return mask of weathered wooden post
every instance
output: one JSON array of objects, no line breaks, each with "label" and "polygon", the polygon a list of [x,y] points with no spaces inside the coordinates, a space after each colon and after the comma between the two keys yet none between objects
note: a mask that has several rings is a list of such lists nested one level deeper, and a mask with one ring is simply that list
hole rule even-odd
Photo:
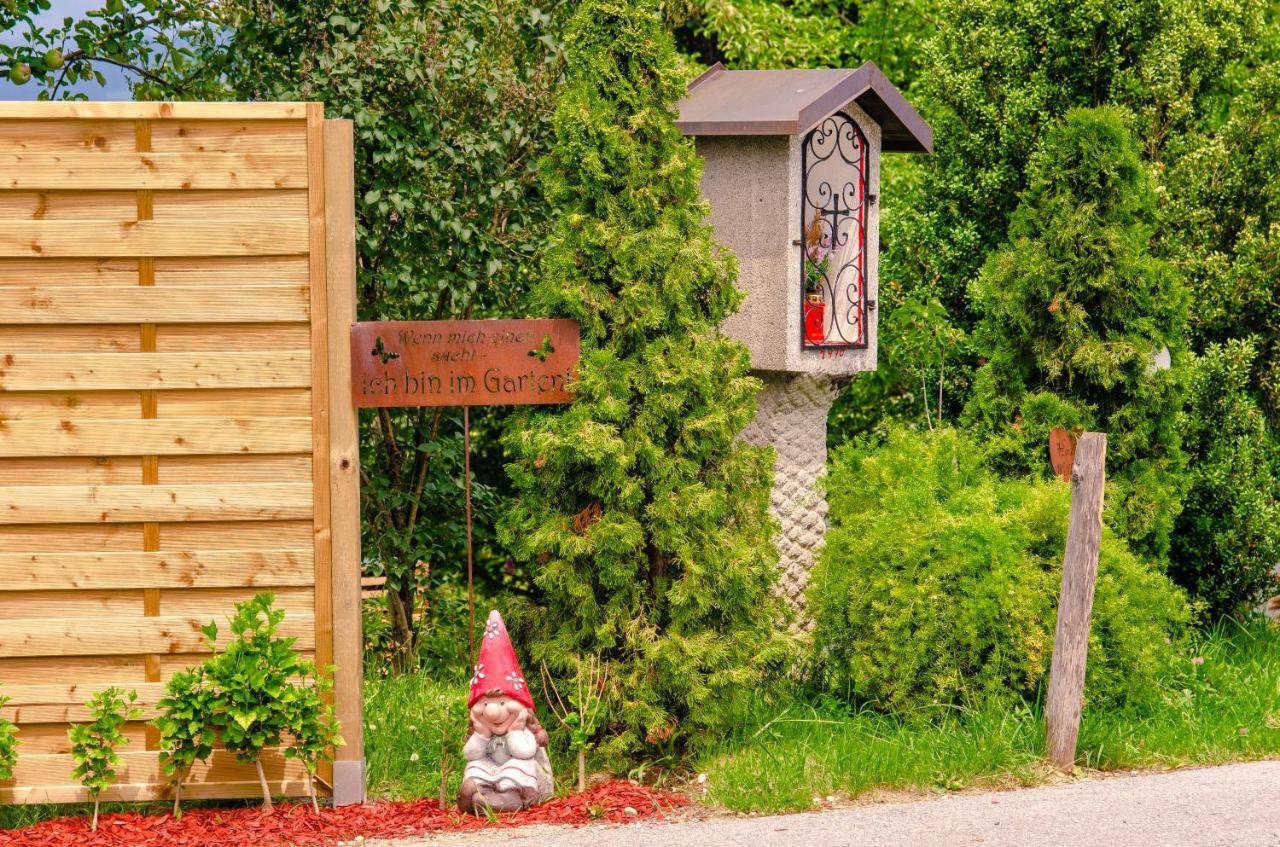
[{"label": "weathered wooden post", "polygon": [[1046,751],[1051,763],[1064,771],[1074,766],[1078,732],[1081,717],[1091,615],[1101,539],[1105,468],[1106,434],[1086,432],[1078,440],[1071,472],[1072,497],[1046,709]]}]

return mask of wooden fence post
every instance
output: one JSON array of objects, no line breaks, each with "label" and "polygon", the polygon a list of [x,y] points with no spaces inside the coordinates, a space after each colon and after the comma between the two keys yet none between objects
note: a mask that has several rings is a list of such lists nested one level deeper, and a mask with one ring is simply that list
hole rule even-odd
[{"label": "wooden fence post", "polygon": [[333,802],[336,807],[365,801],[363,726],[363,654],[361,573],[362,569],[360,512],[358,418],[351,400],[350,328],[356,317],[355,191],[353,150],[354,130],[350,120],[325,120],[324,169],[326,186],[328,314],[330,402],[330,481],[331,491],[333,660],[337,668],[334,678],[336,713],[346,745],[336,749],[332,775]]},{"label": "wooden fence post", "polygon": [[1072,497],[1046,709],[1046,750],[1050,763],[1063,770],[1070,770],[1074,766],[1078,732],[1081,717],[1091,615],[1101,538],[1105,468],[1106,434],[1087,432],[1078,441],[1072,467]]}]

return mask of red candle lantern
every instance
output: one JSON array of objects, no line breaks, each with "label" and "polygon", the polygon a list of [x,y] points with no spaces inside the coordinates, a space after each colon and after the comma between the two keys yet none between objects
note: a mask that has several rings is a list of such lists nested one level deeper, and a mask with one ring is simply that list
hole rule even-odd
[{"label": "red candle lantern", "polygon": [[804,336],[805,343],[811,345],[819,345],[825,342],[825,305],[821,293],[811,293],[807,295],[803,308]]}]

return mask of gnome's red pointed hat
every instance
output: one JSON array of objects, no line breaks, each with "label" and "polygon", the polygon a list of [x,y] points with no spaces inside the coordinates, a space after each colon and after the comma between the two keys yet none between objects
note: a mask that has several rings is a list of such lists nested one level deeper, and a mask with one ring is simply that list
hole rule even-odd
[{"label": "gnome's red pointed hat", "polygon": [[468,709],[485,695],[495,689],[531,709],[534,705],[503,620],[498,610],[492,610],[487,619],[471,683]]}]

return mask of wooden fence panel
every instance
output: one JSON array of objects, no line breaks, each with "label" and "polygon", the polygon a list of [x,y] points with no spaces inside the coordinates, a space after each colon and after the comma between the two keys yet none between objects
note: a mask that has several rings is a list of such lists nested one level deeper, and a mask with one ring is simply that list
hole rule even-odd
[{"label": "wooden fence panel", "polygon": [[[325,667],[339,655],[357,667],[342,670],[336,695],[345,738],[360,750],[358,608],[346,594],[358,583],[359,549],[351,482],[330,480],[335,450],[342,449],[344,472],[355,463],[353,417],[329,408],[350,396],[329,369],[348,356],[340,341],[350,319],[354,280],[341,259],[353,256],[353,221],[326,208],[326,174],[350,158],[350,131],[340,122],[324,122],[320,104],[20,103],[0,103],[0,341],[0,694],[11,698],[0,713],[19,724],[19,763],[12,780],[0,782],[0,802],[72,802],[87,798],[72,778],[67,723],[85,719],[84,699],[109,684],[136,689],[148,718],[170,675],[203,660],[207,648],[199,627],[261,590],[275,593],[300,651]],[[169,795],[158,764],[155,730],[130,722],[118,785],[104,797],[150,799]],[[258,791],[255,773],[219,752],[183,791],[184,798],[253,796]],[[296,795],[305,789],[300,769],[272,752],[265,767],[275,792]],[[346,212],[351,188],[340,167],[334,202]],[[358,640],[335,649],[334,632]],[[329,319],[331,297],[341,314]]]}]

